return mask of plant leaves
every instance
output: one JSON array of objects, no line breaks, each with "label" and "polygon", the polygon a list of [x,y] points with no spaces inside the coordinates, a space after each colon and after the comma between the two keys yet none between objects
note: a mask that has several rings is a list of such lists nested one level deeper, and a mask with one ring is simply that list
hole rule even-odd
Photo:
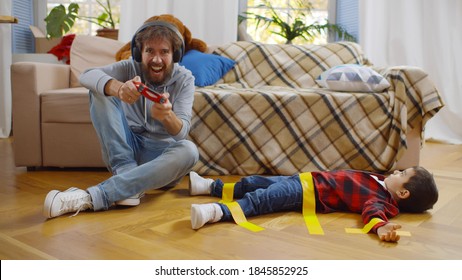
[{"label": "plant leaves", "polygon": [[101,13],[103,14],[100,14],[97,18],[98,23],[101,24],[105,23],[109,17],[110,16],[106,13]]},{"label": "plant leaves", "polygon": [[45,19],[46,23],[47,37],[50,38],[57,38],[61,37],[68,32],[73,26],[78,14],[79,5],[75,3],[71,3],[69,6],[67,11],[65,7],[61,4],[53,8]]},{"label": "plant leaves", "polygon": [[[280,36],[286,39],[286,43],[291,43],[295,38],[300,37],[309,42],[313,42],[316,37],[324,33],[327,34],[330,32],[334,33],[338,39],[352,41],[356,40],[354,36],[349,33],[339,25],[329,23],[326,18],[326,24],[316,22],[308,25],[305,21],[305,12],[301,11],[295,15],[285,13],[289,20],[286,20],[284,16],[280,14],[280,11],[275,9],[271,4],[270,1],[264,1],[264,4],[259,5],[259,6],[268,8],[268,12],[270,13],[270,17],[266,17],[255,13],[246,12],[247,16],[244,18],[255,20],[257,29],[261,25],[267,28],[270,26],[276,26],[280,30],[274,31],[268,31],[274,34]],[[303,2],[298,5],[306,10],[306,14],[311,15],[312,6],[311,2]]]}]

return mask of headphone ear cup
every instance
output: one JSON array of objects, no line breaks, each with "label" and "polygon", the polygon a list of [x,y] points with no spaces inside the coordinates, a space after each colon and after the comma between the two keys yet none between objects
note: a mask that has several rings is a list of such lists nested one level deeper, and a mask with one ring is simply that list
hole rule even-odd
[{"label": "headphone ear cup", "polygon": [[182,50],[176,50],[173,55],[173,61],[176,63],[180,62],[182,58]]},{"label": "headphone ear cup", "polygon": [[141,62],[141,54],[138,47],[136,47],[136,46],[132,48],[132,55],[133,59],[137,62]]}]

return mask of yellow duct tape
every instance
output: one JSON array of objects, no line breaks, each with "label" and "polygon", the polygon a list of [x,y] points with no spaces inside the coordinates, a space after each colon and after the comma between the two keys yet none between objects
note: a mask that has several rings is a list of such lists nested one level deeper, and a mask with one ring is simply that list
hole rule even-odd
[{"label": "yellow duct tape", "polygon": [[229,209],[236,224],[247,229],[251,231],[256,232],[263,230],[264,230],[264,228],[249,222],[247,220],[242,210],[242,209],[238,203],[234,201],[234,202],[223,203],[229,208]]},{"label": "yellow duct tape", "polygon": [[[382,222],[384,221],[378,218],[374,218],[362,228],[345,228],[345,232],[347,233],[354,234],[367,234],[377,223]],[[411,233],[407,231],[395,231],[401,236],[411,236]]]},{"label": "yellow duct tape", "polygon": [[233,196],[235,183],[225,183],[223,187],[222,196],[222,202],[232,202],[233,200]]},{"label": "yellow duct tape", "polygon": [[310,234],[317,235],[324,235],[324,232],[322,228],[316,215],[316,205],[313,180],[311,172],[308,172],[299,174],[300,179],[303,191],[303,206],[302,213],[307,227]]}]

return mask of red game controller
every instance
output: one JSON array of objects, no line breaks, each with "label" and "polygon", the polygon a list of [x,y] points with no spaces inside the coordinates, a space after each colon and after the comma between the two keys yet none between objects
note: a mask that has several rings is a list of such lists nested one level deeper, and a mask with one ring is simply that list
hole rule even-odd
[{"label": "red game controller", "polygon": [[163,103],[167,102],[167,99],[161,94],[163,93],[156,92],[149,88],[144,84],[141,82],[133,82],[135,85],[139,93],[150,100],[154,102],[163,104]]}]

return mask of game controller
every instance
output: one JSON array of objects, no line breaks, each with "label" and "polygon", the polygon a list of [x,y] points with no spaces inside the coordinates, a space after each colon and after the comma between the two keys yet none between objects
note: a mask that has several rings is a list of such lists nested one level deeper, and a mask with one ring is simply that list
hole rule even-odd
[{"label": "game controller", "polygon": [[145,97],[154,102],[163,104],[163,103],[167,102],[167,99],[162,95],[164,94],[155,91],[149,88],[144,84],[141,82],[134,82],[138,92]]}]

